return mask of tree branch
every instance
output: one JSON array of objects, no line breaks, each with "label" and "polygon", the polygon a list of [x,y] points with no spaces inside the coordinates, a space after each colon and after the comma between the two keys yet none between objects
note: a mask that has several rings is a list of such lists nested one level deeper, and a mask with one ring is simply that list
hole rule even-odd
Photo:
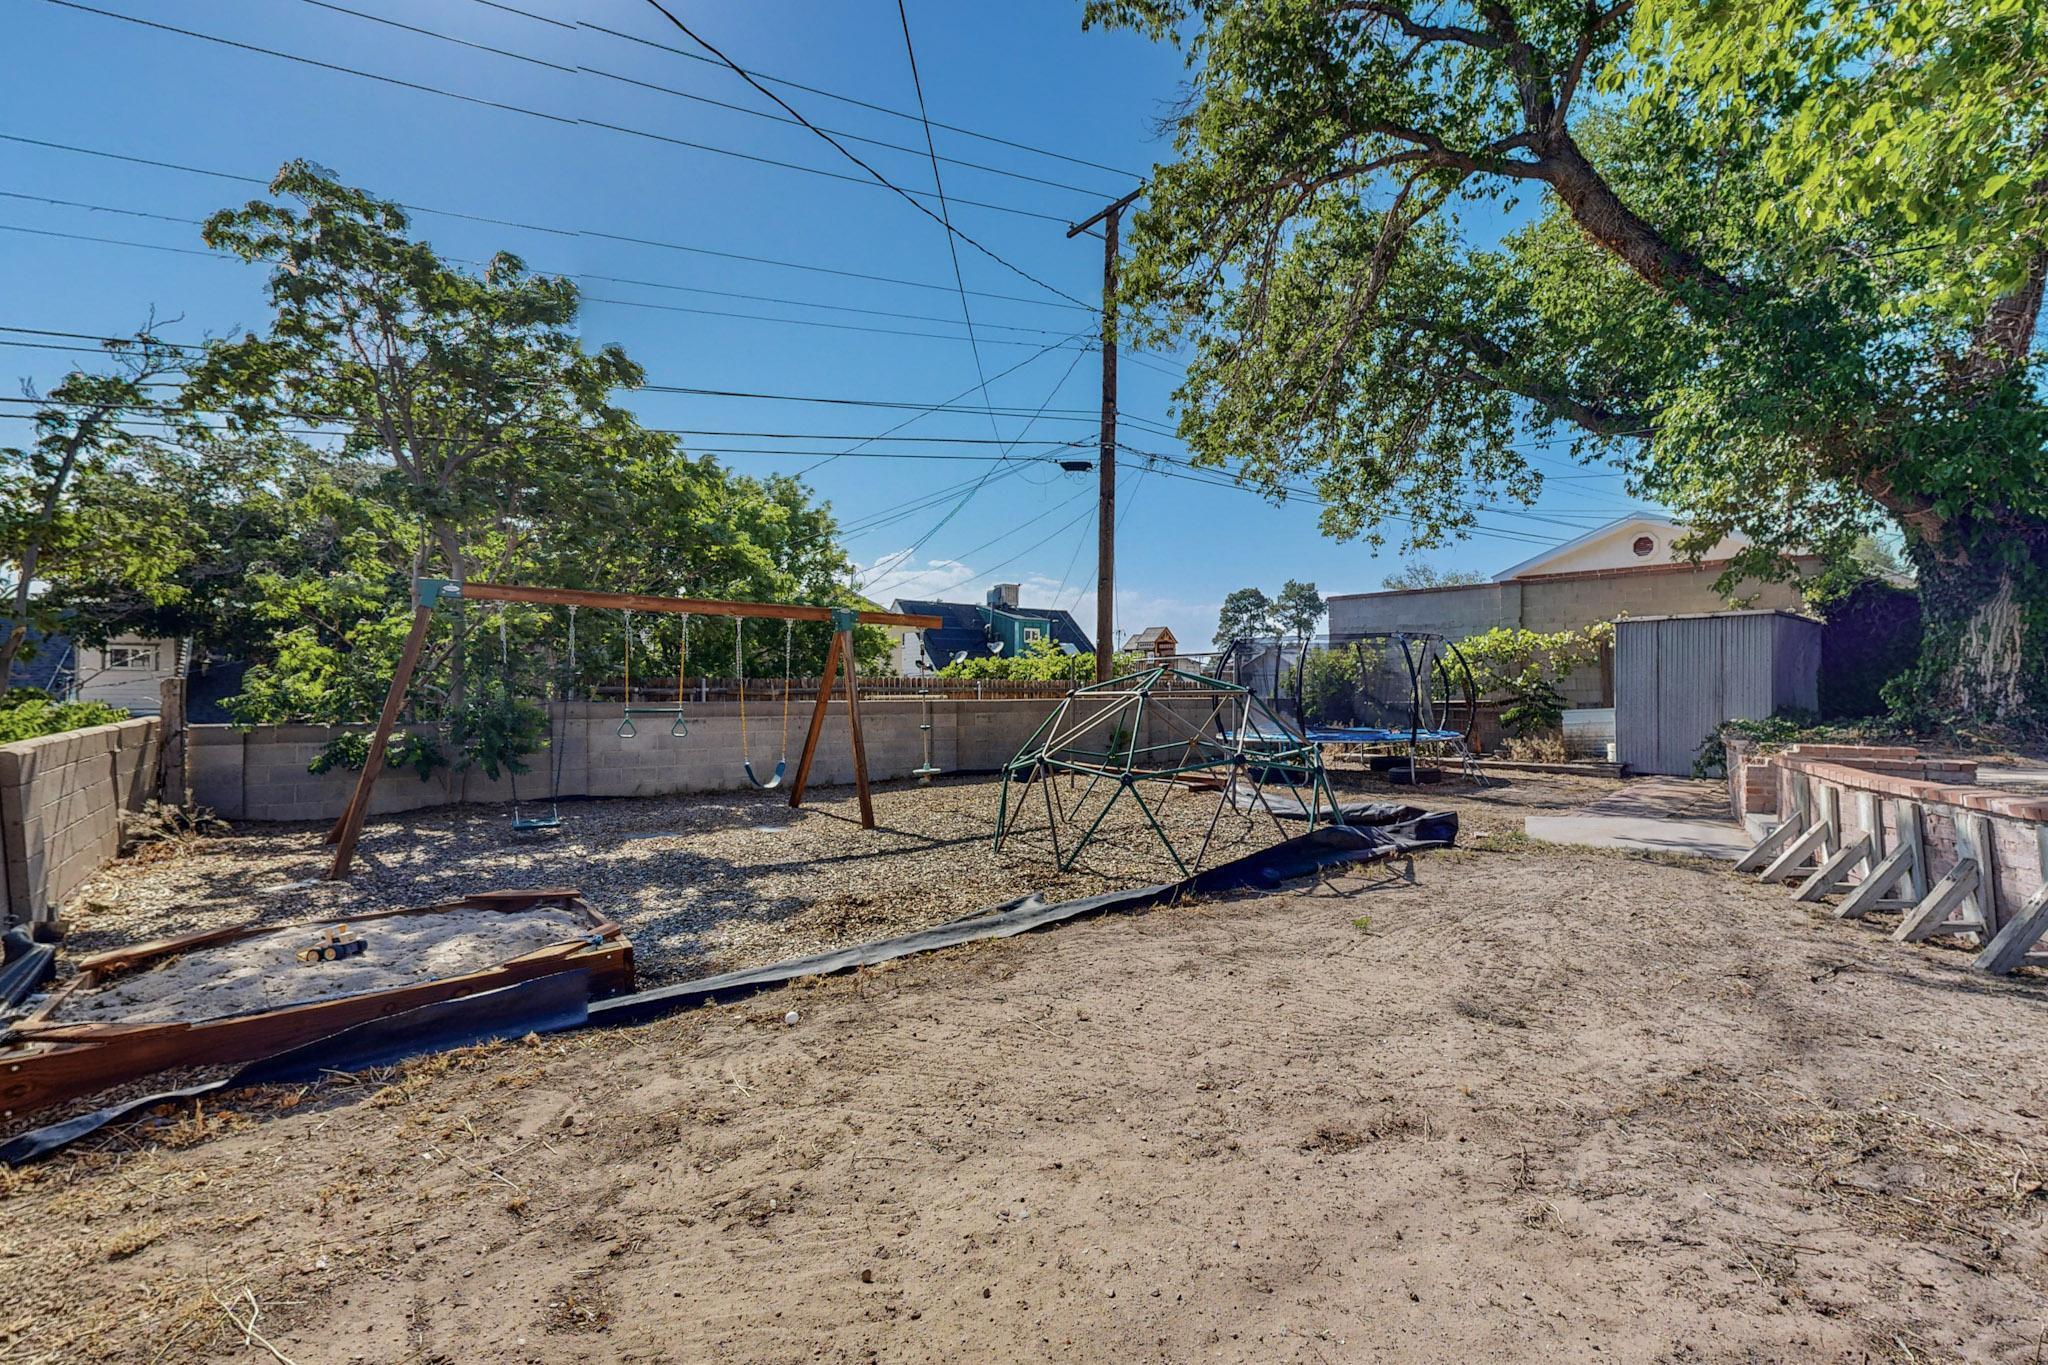
[{"label": "tree branch", "polygon": [[1405,36],[1423,43],[1447,42],[1484,49],[1496,49],[1503,45],[1499,37],[1486,31],[1459,26],[1429,24],[1418,21],[1403,7],[1374,0],[1351,0],[1336,7],[1341,11],[1349,11],[1383,19],[1395,26]]},{"label": "tree branch", "polygon": [[1968,351],[1952,369],[1953,377],[1960,387],[1989,388],[2027,364],[2043,305],[2044,286],[2048,286],[2048,248],[2035,253],[2020,287],[1993,302],[1975,331]]}]

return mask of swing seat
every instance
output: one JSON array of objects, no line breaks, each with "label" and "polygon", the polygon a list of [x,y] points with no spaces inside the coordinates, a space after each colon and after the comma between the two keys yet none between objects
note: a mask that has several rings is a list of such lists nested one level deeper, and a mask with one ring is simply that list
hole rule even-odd
[{"label": "swing seat", "polygon": [[784,779],[786,768],[786,760],[778,760],[771,777],[764,782],[757,776],[750,761],[743,760],[743,768],[748,781],[757,788],[763,790],[772,790],[778,788]]},{"label": "swing seat", "polygon": [[559,814],[551,814],[544,817],[515,818],[512,822],[510,828],[515,833],[537,832],[559,828],[563,823]]}]

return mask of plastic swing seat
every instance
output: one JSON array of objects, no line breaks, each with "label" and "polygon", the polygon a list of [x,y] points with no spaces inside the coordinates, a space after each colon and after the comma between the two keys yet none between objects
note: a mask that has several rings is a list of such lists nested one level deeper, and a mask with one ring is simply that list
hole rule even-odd
[{"label": "plastic swing seat", "polygon": [[551,811],[549,815],[526,818],[515,818],[510,825],[512,832],[519,833],[540,832],[559,828],[563,822],[558,813]]},{"label": "plastic swing seat", "polygon": [[776,761],[772,775],[765,781],[756,774],[748,750],[746,707],[746,678],[743,646],[744,640],[744,617],[735,623],[734,660],[733,675],[738,685],[738,726],[741,745],[743,771],[749,783],[759,790],[774,790],[782,785],[785,776],[791,685],[791,665],[793,645],[793,621],[785,621],[785,660],[782,681],[782,731],[781,754]]}]

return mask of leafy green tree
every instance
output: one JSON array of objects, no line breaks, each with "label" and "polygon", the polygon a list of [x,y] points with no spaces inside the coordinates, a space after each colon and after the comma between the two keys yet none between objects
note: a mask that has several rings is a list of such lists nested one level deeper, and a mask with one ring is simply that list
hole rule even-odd
[{"label": "leafy green tree", "polygon": [[1286,581],[1273,601],[1271,618],[1275,631],[1293,640],[1297,651],[1293,685],[1297,709],[1306,704],[1303,695],[1307,665],[1308,644],[1321,620],[1328,614],[1328,607],[1313,583],[1305,583],[1290,579]]},{"label": "leafy green tree", "polygon": [[[1514,0],[1420,7],[1397,0],[1089,0],[1086,17],[1187,43],[1192,86],[1174,125],[1178,158],[1159,169],[1135,228],[1125,296],[1150,335],[1192,339],[1196,354],[1180,396],[1181,431],[1202,463],[1233,462],[1275,494],[1301,475],[1313,478],[1328,534],[1380,543],[1390,513],[1403,518],[1407,545],[1428,548],[1467,531],[1487,503],[1534,500],[1543,477],[1515,443],[1526,429],[1625,468],[1632,491],[1680,511],[1696,553],[1737,531],[1751,539],[1726,579],[1787,573],[1794,549],[1837,557],[1889,521],[1916,569],[1930,624],[1916,673],[1893,689],[1896,701],[2002,717],[2048,701],[2048,424],[2038,338],[2048,258],[2048,91],[2044,10],[2024,0],[1739,0],[1624,0],[1575,6]],[[1495,240],[1464,223],[1476,211],[1520,224]]]},{"label": "leafy green tree", "polygon": [[[586,352],[574,333],[579,297],[570,280],[533,274],[505,253],[469,274],[412,238],[402,209],[295,161],[272,184],[274,197],[214,215],[204,231],[210,244],[275,266],[269,285],[274,317],[266,334],[212,344],[185,390],[194,417],[226,411],[233,436],[315,431],[277,486],[272,520],[236,556],[263,641],[235,709],[242,720],[358,721],[376,712],[408,624],[415,576],[477,579],[659,594],[872,607],[849,589],[833,516],[796,479],[744,479],[641,424],[610,397],[641,382],[641,370],[616,347]],[[463,604],[442,614],[414,683],[411,716],[446,722],[466,762],[502,766],[531,735],[514,699],[591,691],[624,673],[627,638],[615,614],[581,613],[574,675],[567,654],[572,615],[561,609]],[[684,664],[680,619],[635,617],[632,673],[672,685]],[[689,624],[689,673],[727,676],[734,666],[735,624],[707,617]],[[755,621],[743,636],[749,675],[782,671],[784,631]],[[795,673],[819,671],[829,632],[801,624],[788,640]],[[870,665],[887,651],[882,632],[863,628],[857,644]],[[484,711],[469,705],[467,678],[486,678]]]},{"label": "leafy green tree", "polygon": [[177,356],[145,330],[133,340],[108,346],[113,368],[106,372],[73,371],[39,399],[31,416],[32,438],[26,446],[0,448],[0,556],[13,576],[6,593],[7,629],[0,643],[0,696],[4,696],[30,630],[46,633],[71,626],[60,593],[47,590],[79,575],[113,575],[144,600],[159,601],[176,592],[171,577],[189,554],[179,532],[184,511],[152,473],[162,467],[165,446],[125,425],[131,418],[157,410],[148,387],[176,366]]},{"label": "leafy green tree", "polygon": [[1382,580],[1382,588],[1388,590],[1404,590],[1481,585],[1490,581],[1487,575],[1475,571],[1460,569],[1440,569],[1424,561],[1416,561],[1384,576]]},{"label": "leafy green tree", "polygon": [[[274,314],[268,335],[213,342],[188,379],[186,400],[197,409],[225,409],[245,429],[312,423],[335,430],[353,455],[372,451],[390,462],[400,512],[417,528],[413,572],[456,579],[503,575],[533,527],[564,505],[563,496],[630,418],[608,402],[613,389],[639,384],[642,372],[616,346],[586,353],[573,331],[579,292],[569,279],[531,274],[517,257],[499,252],[476,274],[464,273],[409,236],[405,212],[300,160],[282,168],[270,192],[299,206],[262,199],[213,215],[203,228],[207,244],[274,267],[267,287]],[[449,706],[461,709],[465,633],[458,625],[449,649]]]},{"label": "leafy green tree", "polygon": [[191,640],[212,651],[250,660],[267,656],[271,631],[258,615],[250,576],[267,568],[297,532],[289,524],[306,483],[325,478],[328,457],[287,436],[264,433],[244,435],[186,422],[169,438],[138,443],[128,469],[132,496],[146,493],[179,547],[159,577],[140,583],[122,562],[90,556],[50,581],[48,597],[74,635],[94,642],[118,633]]},{"label": "leafy green tree", "polygon": [[1328,606],[1313,584],[1289,579],[1284,583],[1272,606],[1272,622],[1278,631],[1294,639],[1298,646],[1304,646],[1313,635],[1322,619],[1328,615]]},{"label": "leafy green tree", "polygon": [[1220,647],[1226,647],[1237,641],[1274,633],[1274,604],[1260,588],[1248,587],[1229,592],[1222,604],[1213,643]]}]

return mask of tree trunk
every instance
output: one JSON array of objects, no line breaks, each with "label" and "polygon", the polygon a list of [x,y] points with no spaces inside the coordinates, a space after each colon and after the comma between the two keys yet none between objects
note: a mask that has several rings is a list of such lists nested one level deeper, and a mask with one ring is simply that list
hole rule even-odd
[{"label": "tree trunk", "polygon": [[0,643],[0,697],[4,697],[10,689],[12,668],[25,639],[27,626],[17,620],[8,631],[4,641]]},{"label": "tree trunk", "polygon": [[1958,715],[2009,722],[2048,707],[2048,521],[1951,527],[1938,544],[1912,539],[1908,547],[1917,567],[1925,630],[1919,669],[1893,685],[1895,707],[1925,716]]}]

